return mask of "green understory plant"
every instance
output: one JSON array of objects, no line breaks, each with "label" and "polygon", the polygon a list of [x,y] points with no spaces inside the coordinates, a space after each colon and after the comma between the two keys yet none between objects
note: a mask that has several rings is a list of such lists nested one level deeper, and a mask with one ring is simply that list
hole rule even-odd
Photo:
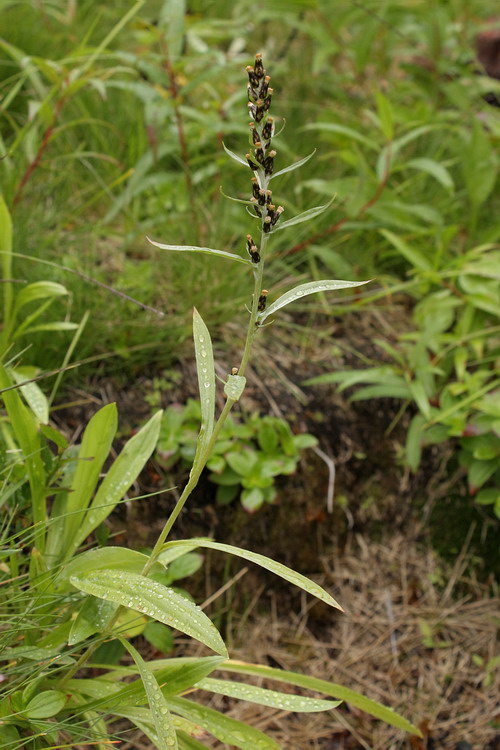
[{"label": "green understory plant", "polygon": [[446,270],[436,267],[415,248],[400,237],[387,230],[384,235],[414,264],[414,274],[420,299],[413,311],[413,330],[400,335],[395,343],[383,338],[374,340],[389,361],[360,369],[347,370],[326,374],[310,380],[309,384],[336,383],[340,391],[356,386],[352,401],[377,398],[399,398],[402,403],[399,417],[410,407],[414,412],[407,433],[404,460],[414,472],[419,467],[424,447],[453,440],[457,446],[458,461],[467,477],[469,494],[479,504],[491,506],[500,519],[500,380],[498,376],[500,360],[500,329],[498,322],[500,315],[500,277],[500,253],[495,245],[476,247],[455,258]]},{"label": "green understory plant", "polygon": [[[4,368],[0,368],[2,395],[18,448],[14,461],[26,467],[16,490],[31,498],[33,526],[19,531],[14,525],[15,505],[4,531],[2,574],[9,596],[2,633],[7,664],[2,685],[0,743],[11,748],[56,748],[75,743],[90,743],[104,749],[115,737],[113,721],[124,717],[143,732],[159,750],[194,750],[205,747],[203,739],[209,733],[223,743],[247,750],[276,750],[277,743],[262,732],[191,699],[199,690],[295,712],[331,710],[344,700],[401,729],[419,734],[412,724],[382,705],[340,685],[270,667],[232,661],[220,634],[203,610],[164,581],[175,558],[204,548],[220,551],[256,563],[332,607],[340,608],[334,598],[315,582],[265,555],[204,538],[169,540],[169,534],[211,457],[229,414],[242,395],[254,340],[268,319],[286,305],[309,294],[359,286],[362,282],[327,280],[305,283],[281,295],[268,306],[263,281],[269,241],[274,233],[320,214],[327,206],[315,208],[284,222],[279,219],[284,210],[275,204],[269,187],[271,180],[304,164],[308,157],[274,173],[274,120],[268,113],[273,93],[259,54],[253,67],[247,67],[249,107],[252,120],[249,152],[244,159],[230,152],[231,157],[252,171],[252,197],[244,202],[257,229],[246,237],[247,257],[212,248],[156,244],[167,250],[215,255],[245,266],[253,279],[246,339],[239,367],[230,367],[224,387],[226,402],[219,416],[215,417],[216,381],[210,332],[196,309],[193,313],[193,330],[201,409],[201,424],[189,478],[150,554],[110,545],[80,550],[93,532],[97,533],[102,523],[132,485],[157,443],[162,412],[158,412],[130,439],[98,484],[116,429],[116,407],[111,403],[92,416],[77,450],[68,447],[54,429],[49,438],[39,431],[36,418],[23,404]],[[146,662],[129,640],[134,619],[142,629],[143,618],[177,629],[214,652],[215,656],[170,658]],[[264,688],[239,679],[253,676],[322,693],[333,700]],[[117,642],[130,656],[129,664],[109,667],[98,660],[102,645]],[[57,447],[49,452],[47,439]],[[29,560],[20,553],[31,549]],[[227,677],[212,677],[216,670]],[[90,667],[102,668],[98,676]],[[8,480],[10,464],[3,473]]]},{"label": "green understory plant", "polygon": [[[317,439],[311,434],[294,435],[285,419],[253,413],[245,419],[236,420],[229,416],[221,430],[206,466],[210,471],[208,479],[217,486],[216,501],[220,504],[227,504],[239,496],[243,507],[249,512],[255,512],[265,503],[273,503],[276,499],[275,477],[295,473],[303,449],[317,445]],[[201,418],[200,402],[190,399],[184,407],[171,406],[164,413],[157,449],[157,455],[162,466],[168,470],[180,462],[183,467],[191,466],[195,453]]]}]

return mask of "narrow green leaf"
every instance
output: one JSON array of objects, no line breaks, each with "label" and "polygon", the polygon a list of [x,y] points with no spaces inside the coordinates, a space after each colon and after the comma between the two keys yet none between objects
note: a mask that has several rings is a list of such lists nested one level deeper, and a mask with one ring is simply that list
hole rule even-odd
[{"label": "narrow green leaf", "polygon": [[383,229],[379,231],[400,253],[414,268],[423,271],[428,271],[432,270],[432,266],[428,259],[424,255],[404,241],[404,240],[389,230]]},{"label": "narrow green leaf", "polygon": [[167,47],[169,56],[174,60],[181,56],[184,39],[185,25],[185,17],[186,5],[185,0],[164,0],[160,6],[159,21],[159,25],[163,34],[166,34]]},{"label": "narrow green leaf", "polygon": [[51,718],[61,711],[67,701],[67,696],[62,692],[54,690],[48,690],[40,693],[31,700],[22,713],[31,719],[40,719]]},{"label": "narrow green leaf", "polygon": [[[31,382],[24,385],[20,385],[20,390],[24,398],[39,422],[46,425],[49,420],[49,407],[47,398],[37,383]],[[22,367],[20,368],[10,368],[9,371],[16,383],[20,384],[35,377],[38,373],[38,369],[34,367]]]},{"label": "narrow green leaf", "polygon": [[335,194],[328,203],[321,206],[311,208],[284,222],[278,222],[272,231],[275,232],[295,225],[312,219],[320,215],[328,209],[336,198]]},{"label": "narrow green leaf", "polygon": [[271,176],[270,181],[275,178],[284,174],[295,170],[299,168],[309,161],[313,157],[316,152],[315,148],[314,151],[306,157],[276,172]]},{"label": "narrow green leaf", "polygon": [[84,432],[78,456],[75,473],[72,481],[63,513],[63,517],[53,523],[49,531],[47,546],[47,552],[54,563],[59,559],[64,557],[70,548],[74,550],[79,544],[71,546],[74,539],[82,525],[84,514],[90,502],[98,482],[101,470],[108,456],[117,428],[117,413],[116,404],[112,403],[105,406],[92,416]]},{"label": "narrow green leaf", "polygon": [[265,311],[259,314],[259,320],[263,321],[268,317],[287,305],[311,294],[326,291],[357,287],[368,283],[372,280],[357,282],[353,281],[333,280],[319,280],[300,285],[280,296],[277,300],[267,307]]},{"label": "narrow green leaf", "polygon": [[242,157],[241,157],[229,149],[225,146],[224,142],[222,142],[223,147],[225,151],[232,159],[248,168],[249,168],[249,165],[247,161]]},{"label": "narrow green leaf", "polygon": [[218,694],[275,708],[296,712],[316,712],[333,709],[340,705],[340,701],[328,701],[265,689],[247,683],[235,682],[211,678],[205,678],[197,683],[196,687]]},{"label": "narrow green leaf", "polygon": [[430,175],[445,188],[450,191],[454,190],[455,185],[450,173],[443,165],[429,158],[423,157],[412,159],[404,164],[405,168],[410,167]]},{"label": "narrow green leaf", "polygon": [[266,666],[249,664],[244,662],[231,660],[224,663],[221,669],[236,673],[259,676],[321,692],[334,698],[341,700],[358,708],[374,717],[383,721],[390,725],[421,737],[421,732],[411,723],[391,709],[355,691],[340,685],[316,678]]},{"label": "narrow green leaf", "polygon": [[147,237],[146,239],[153,245],[162,249],[175,251],[194,252],[203,253],[237,261],[246,265],[251,265],[251,261],[241,256],[228,252],[205,247],[169,245],[156,242]]},{"label": "narrow green leaf", "polygon": [[109,570],[100,570],[86,575],[72,576],[71,581],[72,585],[88,594],[113,602],[145,614],[198,640],[219,654],[227,656],[227,650],[219,633],[210,620],[197,605],[171,589],[155,581],[133,573]]},{"label": "narrow green leaf", "polygon": [[343,608],[320,586],[306,577],[282,564],[263,555],[226,544],[212,541],[201,538],[194,538],[189,540],[179,540],[166,543],[165,547],[166,549],[178,547],[191,547],[195,544],[200,547],[213,549],[237,556],[254,563],[295,585],[329,605],[341,609]]},{"label": "narrow green leaf", "polygon": [[232,400],[237,401],[239,400],[245,388],[246,384],[246,379],[244,376],[234,375],[230,374],[224,386],[224,392],[227,397]]},{"label": "narrow green leaf", "polygon": [[411,421],[406,436],[406,447],[405,445],[406,460],[412,471],[416,471],[420,463],[421,457],[425,418],[422,414],[416,414]]},{"label": "narrow green leaf", "polygon": [[193,463],[192,471],[197,470],[199,460],[203,457],[213,432],[215,409],[215,373],[212,343],[209,331],[198,311],[194,307],[193,314],[193,336],[194,340],[201,410],[201,426],[198,438],[196,453]]},{"label": "narrow green leaf", "polygon": [[415,401],[419,409],[426,419],[429,419],[431,415],[431,407],[423,383],[417,379],[409,383],[409,387],[412,397]]},{"label": "narrow green leaf", "polygon": [[137,478],[156,447],[161,424],[162,411],[160,410],[127,442],[120,454],[109,469],[94,498],[69,547],[68,554],[73,554],[84,540],[111,512]]},{"label": "narrow green leaf", "polygon": [[5,283],[3,292],[4,300],[4,325],[9,325],[12,307],[13,297],[13,291],[11,282],[12,276],[12,223],[11,216],[2,194],[0,194],[0,250],[2,258],[2,277]]},{"label": "narrow green leaf", "polygon": [[382,131],[386,139],[390,141],[394,138],[394,119],[391,104],[387,97],[379,91],[375,91],[374,93],[377,106],[377,111],[381,126]]},{"label": "narrow green leaf", "polygon": [[170,698],[168,702],[170,709],[176,713],[202,727],[223,743],[246,750],[280,750],[279,745],[268,736],[256,729],[219,712],[184,698]]},{"label": "narrow green leaf", "polygon": [[158,750],[177,750],[178,746],[176,732],[172,722],[167,702],[154,675],[135,648],[124,639],[120,639],[123,645],[128,651],[134,660],[138,668],[140,676],[144,685],[159,742],[157,745]]},{"label": "narrow green leaf", "polygon": [[17,312],[25,305],[36,300],[66,295],[69,293],[64,286],[58,283],[49,281],[38,281],[30,284],[23,288],[16,296],[15,309]]},{"label": "narrow green leaf", "polygon": [[377,142],[371,139],[351,128],[337,123],[313,123],[306,126],[305,129],[310,130],[317,130],[326,132],[330,132],[345,136],[362,144],[375,151],[379,151],[379,146]]}]

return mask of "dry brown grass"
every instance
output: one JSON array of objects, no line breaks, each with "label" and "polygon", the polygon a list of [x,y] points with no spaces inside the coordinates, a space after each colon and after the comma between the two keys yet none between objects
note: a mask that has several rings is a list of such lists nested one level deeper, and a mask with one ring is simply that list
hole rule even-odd
[{"label": "dry brown grass", "polygon": [[[394,708],[421,728],[425,739],[413,738],[347,706],[328,714],[289,715],[284,712],[231,701],[215,695],[209,704],[273,736],[283,749],[301,750],[497,750],[500,746],[500,665],[489,673],[485,665],[499,653],[500,598],[482,585],[464,577],[466,554],[460,555],[451,571],[431,552],[397,534],[385,544],[364,541],[360,536],[353,539],[340,560],[324,559],[324,584],[335,593],[345,608],[345,615],[332,617],[330,609],[320,609],[320,622],[313,602],[304,600],[303,611],[292,617],[279,616],[273,606],[268,617],[252,616],[234,630],[235,642],[230,650],[232,658],[263,663],[303,672],[346,685]],[[122,746],[122,750],[151,747],[138,737]],[[207,746],[220,749],[227,746],[205,739]],[[207,692],[192,695],[198,701],[207,701]],[[483,665],[479,665],[472,655],[482,657]]]}]

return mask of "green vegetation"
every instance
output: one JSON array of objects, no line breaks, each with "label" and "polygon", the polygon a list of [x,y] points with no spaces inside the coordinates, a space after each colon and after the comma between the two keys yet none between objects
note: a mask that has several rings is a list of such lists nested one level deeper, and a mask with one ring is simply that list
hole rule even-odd
[{"label": "green vegetation", "polygon": [[[7,2],[0,8],[0,242],[2,325],[0,332],[0,549],[2,674],[0,747],[38,749],[90,742],[101,748],[119,736],[115,720],[127,718],[161,750],[202,748],[203,731],[242,750],[276,748],[276,742],[257,730],[184,696],[199,690],[295,712],[330,710],[343,700],[404,731],[419,730],[388,708],[340,685],[264,666],[231,661],[221,634],[202,610],[173,583],[198,569],[201,549],[215,550],[255,563],[334,608],[340,606],[321,586],[266,555],[206,538],[170,539],[170,532],[206,468],[221,504],[238,496],[250,512],[274,500],[274,477],[295,471],[301,450],[315,443],[311,435],[294,435],[285,421],[267,416],[228,417],[243,395],[256,341],[262,346],[269,323],[313,337],[316,321],[373,311],[387,322],[376,341],[380,357],[358,352],[361,368],[324,374],[310,381],[358,387],[352,399],[397,398],[409,413],[405,462],[417,472],[427,445],[450,443],[459,448],[446,470],[462,482],[493,523],[500,514],[499,295],[498,147],[500,115],[483,97],[500,92],[500,83],[485,76],[474,57],[473,40],[487,20],[481,0],[424,2],[295,0],[264,1],[156,0],[101,5],[94,1]],[[153,413],[116,454],[117,406],[107,403],[82,425],[73,442],[50,418],[65,383],[78,382],[100,361],[102,375],[130,383],[139,372],[155,376],[189,355],[193,333],[200,401]],[[152,550],[139,551],[109,544],[107,518],[122,503],[152,455],[168,470],[181,458],[191,471]],[[216,655],[146,661],[129,640],[140,634],[165,654],[172,649],[172,629],[197,640]],[[284,693],[229,679],[232,673],[287,683]],[[272,92],[259,55],[248,71],[247,97],[242,76],[258,48],[273,71]],[[225,402],[218,411],[215,361],[223,363]],[[391,320],[394,298],[406,301],[402,320]],[[289,685],[316,691],[328,699],[288,693]],[[498,663],[484,660],[485,681],[490,680]],[[229,325],[231,341],[212,347]],[[434,643],[435,633],[422,627],[422,638]],[[249,136],[245,116],[247,99],[252,122]]]}]

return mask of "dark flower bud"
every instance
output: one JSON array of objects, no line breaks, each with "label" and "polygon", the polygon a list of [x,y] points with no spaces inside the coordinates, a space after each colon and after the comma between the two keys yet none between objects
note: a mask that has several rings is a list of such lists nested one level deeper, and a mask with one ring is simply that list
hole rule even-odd
[{"label": "dark flower bud", "polygon": [[268,176],[272,175],[274,168],[274,158],[277,152],[275,150],[271,150],[268,155],[265,159],[263,165],[265,170],[265,174]]},{"label": "dark flower bud", "polygon": [[260,189],[257,198],[259,205],[264,206],[266,203],[266,192],[264,189]]},{"label": "dark flower bud", "polygon": [[259,167],[252,159],[250,154],[246,154],[245,157],[247,160],[248,164],[253,171],[258,171]]},{"label": "dark flower bud", "polygon": [[269,88],[267,97],[264,100],[263,105],[263,109],[264,111],[268,111],[270,107],[272,98],[273,89]]},{"label": "dark flower bud", "polygon": [[249,252],[252,262],[256,264],[260,262],[260,255],[256,246],[254,245],[249,251]]},{"label": "dark flower bud", "polygon": [[258,88],[253,88],[249,83],[247,86],[247,93],[248,99],[255,101],[259,98],[259,92]]},{"label": "dark flower bud", "polygon": [[247,74],[248,72],[249,81],[250,85],[255,88],[259,87],[260,79],[259,81],[260,76],[257,76],[252,66],[247,66],[246,69]]},{"label": "dark flower bud", "polygon": [[264,159],[264,153],[261,142],[257,141],[255,144],[257,148],[255,150],[255,157],[257,161],[261,164],[263,163]]},{"label": "dark flower bud", "polygon": [[253,205],[253,207],[257,216],[262,217],[262,213],[258,205],[257,204],[257,200],[256,198],[252,196],[250,199],[250,200]]},{"label": "dark flower bud", "polygon": [[264,99],[267,95],[269,87],[270,77],[266,76],[263,81],[260,88],[260,97]]},{"label": "dark flower bud", "polygon": [[252,138],[253,143],[256,144],[259,140],[259,135],[255,128],[255,123],[251,122],[250,121],[249,126],[251,130]]},{"label": "dark flower bud", "polygon": [[256,119],[256,105],[251,103],[252,102],[248,102],[248,107],[250,116],[254,119]]},{"label": "dark flower bud", "polygon": [[272,192],[271,190],[267,190],[266,193],[266,202],[269,206],[271,204],[272,198]]},{"label": "dark flower bud", "polygon": [[270,217],[269,215],[265,217],[263,225],[263,229],[264,233],[269,233],[271,229],[272,223],[271,215]]},{"label": "dark flower bud", "polygon": [[258,181],[256,177],[252,177],[252,189],[253,197],[257,200],[259,196],[259,193],[260,189]]},{"label": "dark flower bud", "polygon": [[263,118],[264,114],[264,109],[265,103],[262,99],[258,99],[255,104],[255,114],[252,114],[252,115],[257,123],[261,122]]},{"label": "dark flower bud", "polygon": [[265,311],[268,292],[268,290],[263,289],[260,295],[258,303],[258,311],[263,313],[264,309]]},{"label": "dark flower bud", "polygon": [[263,78],[265,75],[265,70],[263,66],[262,59],[262,55],[258,53],[255,58],[254,70],[255,76],[259,79]]},{"label": "dark flower bud", "polygon": [[262,136],[266,141],[270,140],[273,134],[273,119],[270,115],[266,121],[266,122],[263,127],[262,132]]},{"label": "dark flower bud", "polygon": [[249,234],[246,235],[247,245],[247,250],[250,251],[250,249],[254,244],[254,242],[252,236]]},{"label": "dark flower bud", "polygon": [[278,206],[272,218],[272,225],[274,226],[278,220],[281,214],[283,213],[284,209],[282,206]]}]

